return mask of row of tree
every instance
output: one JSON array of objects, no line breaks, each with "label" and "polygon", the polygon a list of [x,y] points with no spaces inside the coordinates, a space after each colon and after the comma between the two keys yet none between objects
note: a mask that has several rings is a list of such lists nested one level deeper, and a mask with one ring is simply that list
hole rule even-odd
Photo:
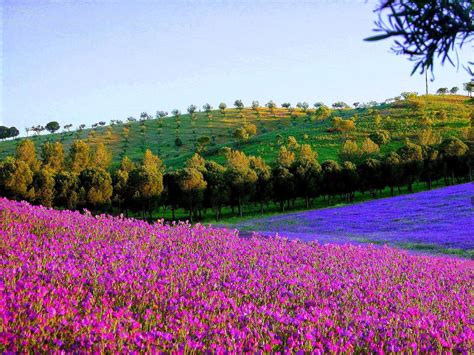
[{"label": "row of tree", "polygon": [[446,184],[462,180],[472,180],[473,150],[457,138],[449,138],[436,145],[420,145],[408,141],[396,152],[392,152],[385,156],[368,157],[357,161],[345,161],[340,164],[332,159],[319,164],[317,153],[307,144],[299,144],[292,136],[281,146],[277,158],[269,166],[261,157],[249,156],[240,151],[224,148],[226,163],[222,165],[212,161],[207,161],[197,154],[188,160],[184,168],[168,172],[159,158],[147,149],[141,162],[133,162],[124,156],[119,168],[113,171],[109,170],[112,154],[102,143],[93,148],[83,141],[75,140],[66,155],[61,142],[46,142],[41,148],[41,158],[37,159],[35,145],[31,140],[23,140],[17,145],[16,157],[9,157],[0,163],[0,195],[13,199],[26,200],[41,205],[72,209],[87,207],[95,212],[103,211],[125,213],[132,211],[150,217],[157,208],[170,209],[174,220],[176,209],[182,208],[188,211],[191,220],[201,216],[204,211],[211,209],[218,220],[223,208],[228,207],[242,216],[245,206],[252,204],[260,206],[262,212],[273,202],[282,210],[293,207],[297,199],[304,200],[306,207],[310,207],[318,197],[328,202],[338,197],[344,200],[352,200],[356,192],[368,193],[373,197],[388,186],[392,194],[402,186],[407,186],[410,192],[415,181],[424,181],[430,189],[432,182],[443,178]]},{"label": "row of tree", "polygon": [[[30,131],[38,135],[45,131],[50,133],[54,133],[61,129],[60,124],[56,121],[50,121],[45,126],[39,125],[24,128],[28,137]],[[138,120],[134,116],[127,117],[126,122],[146,121],[152,119],[163,119],[169,115],[167,111],[159,110],[154,116],[145,112],[141,113]],[[20,133],[16,127],[10,127],[0,126],[0,140],[17,137]],[[328,107],[321,102],[313,103],[317,116],[327,116]],[[418,95],[417,93],[404,92],[401,95],[391,99],[387,99],[384,103],[390,103]],[[457,94],[459,87],[455,86],[450,89],[445,87],[437,89],[437,94],[442,95],[449,94]],[[355,102],[351,105],[356,108],[369,108],[380,104],[373,101],[368,103]],[[470,97],[474,89],[474,81],[470,81],[463,84],[464,89]],[[341,100],[332,104],[333,109],[347,109],[351,106]],[[208,102],[202,106],[202,111],[206,113],[211,120],[213,107]],[[311,106],[306,102],[299,102],[294,106],[305,113]],[[190,105],[187,109],[188,114],[194,119],[199,108],[195,105]],[[234,101],[233,106],[240,111],[245,108],[243,101],[239,99]],[[278,105],[271,100],[263,106],[270,109],[273,114]],[[257,112],[262,107],[259,101],[253,100],[250,107]],[[221,114],[225,114],[227,108],[227,104],[223,102],[218,105]],[[294,107],[288,102],[283,102],[280,107],[293,111]],[[170,112],[176,118],[181,117],[181,110],[175,109]],[[106,125],[106,121],[100,121],[91,125],[92,128]],[[110,121],[110,125],[123,124],[122,120],[114,119]],[[65,124],[62,128],[69,132],[73,125],[71,124]],[[86,128],[86,124],[81,124],[76,128],[80,131]]]}]

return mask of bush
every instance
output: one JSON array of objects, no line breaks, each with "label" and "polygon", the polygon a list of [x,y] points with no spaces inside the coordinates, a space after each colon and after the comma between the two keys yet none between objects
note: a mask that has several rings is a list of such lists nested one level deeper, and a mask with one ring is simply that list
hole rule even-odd
[{"label": "bush", "polygon": [[374,132],[369,135],[369,138],[379,146],[384,145],[389,143],[391,139],[390,134],[388,131],[384,130],[379,130],[375,132]]},{"label": "bush", "polygon": [[182,140],[178,137],[176,137],[175,142],[175,146],[177,147],[181,147],[183,145]]}]

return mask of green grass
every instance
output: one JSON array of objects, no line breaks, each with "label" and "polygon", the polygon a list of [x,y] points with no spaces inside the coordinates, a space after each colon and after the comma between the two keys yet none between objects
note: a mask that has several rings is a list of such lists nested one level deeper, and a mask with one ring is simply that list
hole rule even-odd
[{"label": "green grass", "polygon": [[[217,110],[212,112],[212,120],[208,120],[207,114],[203,112],[198,113],[193,121],[190,115],[182,115],[178,122],[173,116],[164,119],[130,123],[129,142],[126,142],[122,133],[124,125],[111,125],[111,135],[107,134],[107,126],[75,132],[67,132],[30,137],[36,144],[38,153],[44,141],[61,140],[67,150],[74,139],[84,139],[93,145],[103,141],[113,153],[113,168],[117,167],[123,154],[136,161],[140,160],[145,149],[150,149],[163,160],[168,169],[180,168],[195,151],[195,141],[202,136],[214,137],[213,142],[203,154],[208,159],[223,163],[225,159],[219,151],[226,146],[243,151],[247,154],[261,156],[268,162],[274,161],[279,149],[276,136],[282,136],[284,141],[289,136],[293,136],[301,143],[310,144],[318,153],[320,162],[331,159],[337,160],[339,147],[347,139],[353,139],[360,142],[376,129],[372,119],[377,113],[383,117],[380,128],[389,130],[392,136],[391,143],[381,147],[381,154],[400,148],[406,138],[413,139],[421,128],[416,110],[410,107],[410,102],[403,102],[391,105],[382,105],[374,109],[366,109],[332,110],[331,117],[340,116],[348,119],[358,113],[357,128],[352,134],[328,133],[327,129],[331,126],[330,118],[322,121],[307,120],[305,113],[295,108],[298,118],[292,119],[288,109],[278,108],[275,112],[275,117],[267,108],[261,108],[259,117],[254,110],[247,108],[240,112],[235,109],[227,109],[224,115]],[[439,96],[431,96],[416,98],[425,102],[425,113],[434,116],[437,111],[444,110],[448,113],[448,121],[442,122],[433,119],[433,128],[443,136],[455,135],[462,136],[464,131],[469,125],[469,119],[473,104],[464,96],[455,95]],[[243,144],[237,144],[232,136],[235,129],[247,123],[254,123],[258,129],[257,135]],[[0,159],[13,154],[19,139],[0,142]],[[177,134],[183,142],[183,146],[177,148],[174,143]]]}]

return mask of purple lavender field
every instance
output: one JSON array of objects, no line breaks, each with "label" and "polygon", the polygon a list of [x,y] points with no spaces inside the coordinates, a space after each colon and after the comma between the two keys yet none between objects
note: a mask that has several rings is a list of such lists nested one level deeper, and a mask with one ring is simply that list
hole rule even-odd
[{"label": "purple lavender field", "polygon": [[385,244],[426,252],[453,254],[474,258],[474,207],[470,199],[474,196],[474,184],[468,183],[414,194],[382,199],[340,207],[322,209],[249,220],[236,224],[235,227],[242,231],[255,231],[260,234],[269,236],[278,235],[305,241],[318,241],[322,243],[362,243]]}]

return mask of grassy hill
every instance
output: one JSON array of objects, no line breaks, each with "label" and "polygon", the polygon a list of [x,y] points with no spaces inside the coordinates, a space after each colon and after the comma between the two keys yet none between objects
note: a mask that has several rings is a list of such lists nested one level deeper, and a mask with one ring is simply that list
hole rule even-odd
[{"label": "grassy hill", "polygon": [[[226,146],[241,150],[248,154],[262,156],[270,163],[279,151],[279,144],[285,141],[288,136],[293,136],[300,142],[310,144],[318,153],[320,161],[337,158],[339,148],[346,139],[361,141],[376,129],[389,130],[392,139],[390,143],[381,147],[381,152],[385,153],[401,146],[406,138],[416,140],[417,133],[428,125],[420,119],[423,116],[431,121],[430,127],[444,137],[453,135],[462,137],[466,134],[474,101],[465,96],[455,95],[438,96],[428,95],[367,108],[332,110],[328,118],[319,120],[314,117],[314,109],[310,109],[306,112],[300,109],[276,108],[273,112],[267,108],[245,108],[240,111],[231,107],[222,112],[214,109],[209,116],[206,112],[196,112],[194,118],[188,114],[183,114],[179,118],[170,117],[112,125],[79,131],[58,133],[31,137],[38,148],[46,141],[60,140],[64,144],[66,151],[74,139],[84,139],[93,145],[103,141],[113,152],[113,163],[115,167],[125,154],[133,160],[140,160],[146,148],[161,157],[168,168],[181,168],[184,163],[196,150],[197,141],[202,137],[208,137],[210,142],[201,154],[208,159],[223,162],[224,158],[220,151]],[[356,116],[356,130],[349,133],[329,133],[333,117],[351,118]],[[235,130],[249,123],[257,125],[257,134],[244,143],[238,143],[233,136]],[[0,142],[0,159],[14,154],[19,139]],[[182,141],[182,146],[175,146],[176,136]],[[375,118],[379,114],[381,118],[380,125],[376,125]],[[129,131],[127,140],[124,130],[127,126]],[[446,113],[443,119],[440,113]]]}]

